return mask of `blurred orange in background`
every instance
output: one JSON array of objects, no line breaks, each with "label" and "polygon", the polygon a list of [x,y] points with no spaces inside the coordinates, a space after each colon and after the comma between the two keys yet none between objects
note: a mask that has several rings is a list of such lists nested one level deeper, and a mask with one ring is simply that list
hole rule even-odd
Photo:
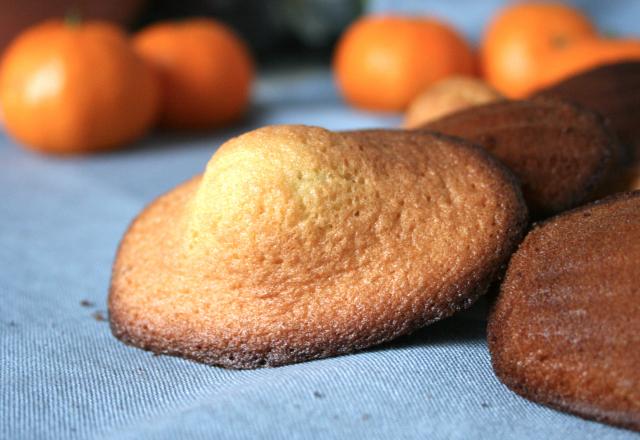
[{"label": "blurred orange in background", "polygon": [[544,59],[545,65],[539,72],[535,85],[535,90],[552,85],[575,74],[604,64],[627,60],[640,60],[640,40],[626,39],[613,39],[597,38],[577,42],[561,50],[555,51]]},{"label": "blurred orange in background", "polygon": [[0,101],[6,130],[23,144],[41,152],[65,154],[102,151],[118,147],[143,135],[153,123],[157,110],[157,83],[152,71],[133,51],[126,36],[118,26],[104,22],[84,22],[52,20],[28,29],[12,42],[3,56],[0,66]]},{"label": "blurred orange in background", "polygon": [[519,3],[501,10],[489,25],[482,41],[481,60],[483,73],[488,82],[499,91],[510,98],[524,98],[537,87],[539,74],[549,66],[546,60],[550,53],[563,49],[579,41],[594,38],[596,34],[596,30],[591,21],[578,10],[559,3]]},{"label": "blurred orange in background", "polygon": [[[199,18],[176,21],[161,21],[146,27],[128,39],[116,24],[49,22],[23,32],[7,52],[0,67],[0,118],[3,112],[7,131],[23,143],[41,151],[64,153],[98,151],[114,148],[143,135],[154,122],[168,129],[199,131],[220,127],[239,119],[248,108],[255,71],[255,61],[243,39],[219,19]],[[319,32],[327,37],[323,62],[333,48],[333,72],[338,89],[348,104],[374,111],[407,111],[405,124],[412,126],[461,108],[501,97],[525,98],[532,93],[582,71],[609,62],[640,59],[640,40],[603,38],[584,13],[561,3],[517,3],[509,3],[487,26],[478,58],[467,41],[452,27],[440,19],[394,15],[365,15],[353,22],[342,34],[334,48],[331,44],[340,27],[363,9],[349,8],[335,26],[335,34]],[[143,2],[139,0],[117,0],[117,11],[93,1],[82,8],[83,14],[104,14],[115,20],[128,21]],[[309,8],[306,21],[297,25],[311,34],[314,19],[334,22],[332,10]],[[21,8],[6,8],[19,20],[23,13],[31,20],[38,16],[32,0],[25,0]],[[146,22],[175,15],[153,15],[159,4],[148,2]],[[310,47],[297,47],[293,65],[303,64]],[[272,52],[265,58],[269,64],[283,63],[279,53]],[[431,88],[441,80],[458,76],[466,78]],[[48,5],[58,10],[69,2],[57,0]],[[234,3],[237,14],[248,17],[246,11]],[[271,8],[275,16],[288,9],[282,4],[282,10]],[[475,77],[480,69],[488,85]],[[258,20],[257,30],[270,27]],[[171,11],[173,5],[167,0],[164,6]],[[8,21],[3,14],[0,23]]]},{"label": "blurred orange in background", "polygon": [[136,51],[146,60],[157,69],[161,82],[160,124],[164,127],[174,129],[206,130],[236,120],[245,112],[249,102],[252,81],[254,76],[254,63],[247,47],[233,31],[223,24],[212,19],[192,19],[176,22],[162,22],[144,29],[134,36],[133,43]]},{"label": "blurred orange in background", "polygon": [[55,17],[62,17],[72,11],[80,13],[84,19],[107,21],[123,26],[130,24],[138,14],[147,0],[111,0],[107,1],[91,0],[80,1],[76,0],[0,0],[0,52],[22,31],[29,27]]},{"label": "blurred orange in background", "polygon": [[334,60],[334,72],[339,89],[348,103],[368,110],[403,111],[417,94],[436,81],[454,74],[473,74],[475,69],[474,56],[470,47],[456,31],[446,24],[434,19],[393,16],[365,16],[352,24],[341,37],[337,45]]}]

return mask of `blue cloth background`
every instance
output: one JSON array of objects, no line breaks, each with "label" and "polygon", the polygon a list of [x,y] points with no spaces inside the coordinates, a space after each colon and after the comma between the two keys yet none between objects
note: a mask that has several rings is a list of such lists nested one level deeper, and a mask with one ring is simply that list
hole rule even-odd
[{"label": "blue cloth background", "polygon": [[231,371],[150,353],[123,345],[111,336],[107,322],[95,318],[106,313],[106,299],[112,260],[119,241],[131,219],[156,196],[202,170],[214,150],[229,137],[256,126],[275,123],[315,124],[335,129],[398,125],[399,118],[358,112],[341,105],[326,71],[301,69],[295,73],[277,72],[260,77],[252,112],[245,125],[201,137],[154,136],[127,151],[82,158],[55,159],[26,152],[0,132],[0,439],[174,439],[179,438],[282,439],[338,438],[363,439],[616,439],[633,438],[635,434],[551,410],[520,398],[501,385],[492,372],[484,334],[486,307],[482,301],[473,309],[394,342],[351,355],[271,369]]}]

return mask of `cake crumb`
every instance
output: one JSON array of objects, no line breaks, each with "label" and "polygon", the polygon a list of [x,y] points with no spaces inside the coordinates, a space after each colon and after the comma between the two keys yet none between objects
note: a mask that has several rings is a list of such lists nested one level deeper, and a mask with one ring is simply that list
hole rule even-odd
[{"label": "cake crumb", "polygon": [[92,312],[92,317],[97,321],[101,322],[102,321],[106,321],[107,319],[104,312],[98,310],[93,313]]},{"label": "cake crumb", "polygon": [[95,305],[93,302],[86,299],[84,299],[80,301],[80,305],[84,307],[94,307]]}]

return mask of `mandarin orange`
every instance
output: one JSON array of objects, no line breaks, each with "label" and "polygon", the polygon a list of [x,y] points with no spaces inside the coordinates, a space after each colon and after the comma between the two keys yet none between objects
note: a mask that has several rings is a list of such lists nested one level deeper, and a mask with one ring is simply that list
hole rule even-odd
[{"label": "mandarin orange", "polygon": [[475,70],[474,55],[465,40],[451,27],[434,19],[424,18],[411,18],[395,16],[368,16],[357,21],[350,26],[340,39],[334,56],[334,71],[338,86],[347,102],[351,104],[365,109],[386,111],[403,111],[416,95],[432,83],[453,74],[472,74]]},{"label": "mandarin orange", "polygon": [[41,152],[63,154],[95,152],[119,147],[143,135],[153,123],[157,110],[157,82],[153,72],[132,50],[124,33],[114,25],[102,22],[69,23],[58,20],[52,20],[26,30],[8,47],[0,66],[0,99],[5,127],[9,134],[28,147]]},{"label": "mandarin orange", "polygon": [[226,124],[239,118],[245,111],[249,103],[252,80],[254,76],[254,64],[249,51],[245,44],[228,26],[211,19],[192,19],[179,22],[164,22],[153,25],[139,32],[133,39],[134,46],[138,53],[158,70],[162,86],[160,124],[166,128],[203,130]]},{"label": "mandarin orange", "polygon": [[577,10],[565,5],[550,3],[518,3],[503,10],[490,24],[483,38],[481,52],[481,61],[483,73],[487,81],[500,92],[511,98],[522,98],[528,95],[536,85],[539,72],[547,67],[544,58],[551,52],[559,50],[584,39],[593,39],[596,35],[596,30],[587,17]]}]

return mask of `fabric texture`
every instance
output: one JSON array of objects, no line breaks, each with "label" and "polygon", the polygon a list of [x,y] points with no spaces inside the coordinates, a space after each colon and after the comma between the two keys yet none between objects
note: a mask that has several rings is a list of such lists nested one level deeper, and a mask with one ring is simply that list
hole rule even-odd
[{"label": "fabric texture", "polygon": [[373,115],[348,108],[339,102],[327,71],[300,70],[292,74],[276,73],[261,77],[251,115],[244,125],[198,137],[155,135],[128,150],[82,158],[51,158],[28,152],[0,133],[0,439],[205,439],[214,438],[245,439],[466,439],[475,438],[516,439],[625,439],[636,434],[558,412],[522,399],[500,384],[492,372],[485,337],[486,301],[482,301],[472,310],[385,345],[350,355],[270,369],[234,372],[173,357],[157,356],[122,344],[111,335],[106,317],[106,302],[111,266],[119,240],[134,216],[155,197],[202,170],[215,149],[229,137],[258,126],[276,123],[303,123],[341,129],[400,125],[397,117]]}]

